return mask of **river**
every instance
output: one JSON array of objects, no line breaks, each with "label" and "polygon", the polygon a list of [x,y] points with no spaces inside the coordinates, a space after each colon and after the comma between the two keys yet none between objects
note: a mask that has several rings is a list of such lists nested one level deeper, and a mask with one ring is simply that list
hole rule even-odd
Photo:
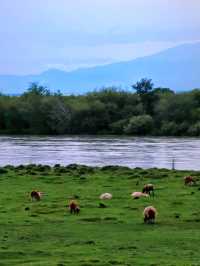
[{"label": "river", "polygon": [[175,160],[174,164],[176,169],[187,169],[200,170],[200,139],[196,138],[179,138],[157,137],[130,137],[102,136],[98,137],[90,136],[0,136],[0,165],[4,166],[9,164],[13,165],[26,164],[45,164],[52,165],[57,164],[66,165],[74,163],[94,166],[117,165],[128,166],[132,168],[138,167],[147,168],[157,167],[158,168],[172,168],[172,161]]}]

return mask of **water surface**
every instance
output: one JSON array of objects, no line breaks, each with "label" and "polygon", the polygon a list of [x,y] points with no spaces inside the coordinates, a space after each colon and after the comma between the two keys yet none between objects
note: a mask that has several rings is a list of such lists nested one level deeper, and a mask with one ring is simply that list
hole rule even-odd
[{"label": "water surface", "polygon": [[41,136],[0,136],[0,165],[3,166],[9,164],[14,165],[35,163],[36,164],[46,164],[51,165],[58,164],[67,165],[73,163],[84,164],[93,166],[116,165],[120,165],[132,167],[132,168],[137,167],[149,168],[154,167],[172,169],[172,160],[175,159],[175,169],[189,169],[200,170],[200,139],[196,138],[163,138],[121,137],[106,136],[102,137],[86,136]]}]

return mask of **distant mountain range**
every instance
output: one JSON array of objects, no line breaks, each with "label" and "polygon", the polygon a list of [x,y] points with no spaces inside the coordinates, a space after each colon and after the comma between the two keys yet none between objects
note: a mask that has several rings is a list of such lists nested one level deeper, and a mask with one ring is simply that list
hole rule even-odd
[{"label": "distant mountain range", "polygon": [[194,88],[200,88],[200,43],[193,44],[187,44],[172,48],[166,50],[157,54],[140,58],[134,60],[87,68],[79,69],[71,72],[67,72],[55,69],[51,69],[38,75],[28,75],[24,76],[8,75],[0,75],[0,92],[11,94],[19,94],[25,91],[31,82],[37,82],[48,87],[52,91],[60,90],[63,94],[79,94],[87,92],[91,90],[107,86],[120,86],[123,88],[128,88],[132,84],[144,77],[151,78],[156,86],[168,87],[176,91],[181,91],[190,90]]}]

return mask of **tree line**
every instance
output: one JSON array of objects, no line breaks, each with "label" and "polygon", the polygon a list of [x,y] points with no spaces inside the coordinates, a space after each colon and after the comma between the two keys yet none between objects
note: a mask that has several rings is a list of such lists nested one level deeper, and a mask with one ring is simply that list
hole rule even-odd
[{"label": "tree line", "polygon": [[82,95],[76,95],[65,96],[60,93],[52,93],[46,88],[35,83],[31,84],[30,88],[23,94],[19,96],[10,96],[0,94],[0,134],[107,134],[130,135],[185,136],[200,136],[200,89],[195,89],[189,92],[176,93],[168,88],[155,88],[151,79],[142,79],[132,86],[132,91],[127,91],[116,88],[105,88]]}]

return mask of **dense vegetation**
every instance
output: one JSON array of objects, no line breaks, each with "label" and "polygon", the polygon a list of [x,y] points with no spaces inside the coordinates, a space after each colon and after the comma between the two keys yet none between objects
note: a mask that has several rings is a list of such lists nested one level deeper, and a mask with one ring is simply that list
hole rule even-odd
[{"label": "dense vegetation", "polygon": [[[200,259],[200,248],[199,244],[200,234],[200,214],[199,210],[200,192],[199,182],[195,187],[184,186],[183,179],[185,175],[191,174],[199,180],[200,172],[186,171],[172,171],[164,169],[130,169],[123,167],[111,167],[95,168],[73,165],[65,167],[54,167],[29,165],[16,167],[8,166],[0,169],[0,211],[1,215],[0,238],[0,266],[8,265],[23,266],[34,265],[63,266],[67,265],[82,266],[122,265],[169,266],[198,266]],[[130,195],[134,191],[140,191],[145,183],[152,183],[156,186],[155,197],[133,200]],[[158,216],[155,224],[143,224],[143,209],[149,205],[153,205],[158,210]],[[77,215],[71,215],[66,207],[70,199],[77,197],[82,211]],[[113,194],[113,200],[102,202],[108,207],[99,209],[99,194],[109,192]],[[30,193],[34,188],[45,193],[40,202],[31,202]]]},{"label": "dense vegetation", "polygon": [[149,135],[200,136],[200,90],[198,89],[185,93],[176,93],[169,89],[165,88],[154,88],[151,80],[143,79],[132,86],[132,91],[125,91],[114,88],[107,88],[89,93],[85,95],[73,96],[64,96],[59,93],[52,94],[45,88],[36,84],[32,84],[28,91],[20,96],[10,96],[0,95],[0,133],[19,134],[118,134],[141,135]]}]

